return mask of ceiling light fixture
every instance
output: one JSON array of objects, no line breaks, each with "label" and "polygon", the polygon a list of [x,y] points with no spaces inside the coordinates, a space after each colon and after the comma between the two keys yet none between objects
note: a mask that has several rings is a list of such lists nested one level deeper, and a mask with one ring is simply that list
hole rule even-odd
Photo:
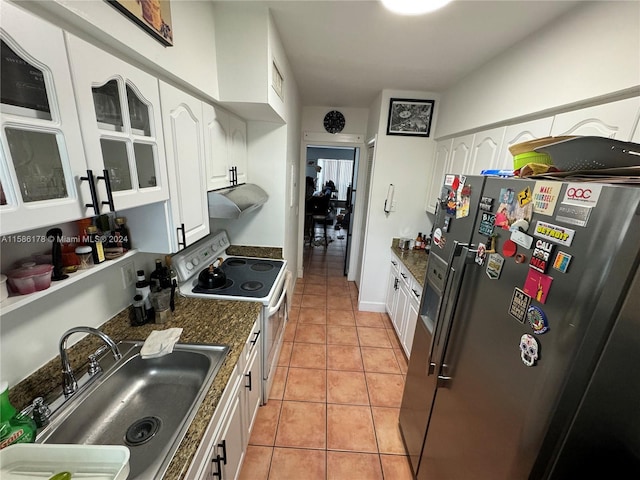
[{"label": "ceiling light fixture", "polygon": [[382,4],[389,10],[400,15],[420,15],[434,11],[450,3],[453,0],[381,0]]}]

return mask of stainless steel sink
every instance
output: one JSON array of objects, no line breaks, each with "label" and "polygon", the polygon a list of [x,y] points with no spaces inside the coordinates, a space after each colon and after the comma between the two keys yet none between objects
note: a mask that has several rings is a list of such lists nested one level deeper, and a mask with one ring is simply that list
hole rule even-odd
[{"label": "stainless steel sink", "polygon": [[61,409],[52,416],[51,423],[38,435],[38,443],[69,444],[126,445],[131,450],[129,479],[144,479],[161,478],[195,415],[228,352],[228,347],[215,345],[177,344],[172,354],[152,359],[142,359],[139,354],[142,343],[130,342],[121,342],[119,346],[124,355],[123,359],[109,367],[88,387],[71,397]]}]

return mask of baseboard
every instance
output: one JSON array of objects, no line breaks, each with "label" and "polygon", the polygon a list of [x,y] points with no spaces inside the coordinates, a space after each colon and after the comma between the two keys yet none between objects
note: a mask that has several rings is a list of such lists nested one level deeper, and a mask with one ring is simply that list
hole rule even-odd
[{"label": "baseboard", "polygon": [[366,302],[360,301],[358,304],[358,310],[363,311],[368,311],[372,312],[385,313],[386,309],[385,303],[373,302]]}]

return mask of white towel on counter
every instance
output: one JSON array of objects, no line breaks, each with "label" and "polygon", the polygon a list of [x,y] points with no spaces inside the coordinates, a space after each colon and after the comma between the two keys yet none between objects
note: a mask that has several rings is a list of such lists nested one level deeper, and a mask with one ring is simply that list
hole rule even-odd
[{"label": "white towel on counter", "polygon": [[144,359],[154,358],[166,355],[172,353],[174,346],[178,341],[183,330],[182,328],[169,328],[169,329],[157,331],[157,330],[152,331],[145,341],[140,351],[140,355]]}]

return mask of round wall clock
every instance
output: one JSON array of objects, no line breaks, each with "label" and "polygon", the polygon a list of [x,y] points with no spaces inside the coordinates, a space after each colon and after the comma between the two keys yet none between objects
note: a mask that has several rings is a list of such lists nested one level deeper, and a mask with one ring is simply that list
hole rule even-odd
[{"label": "round wall clock", "polygon": [[324,127],[326,131],[333,134],[341,132],[345,126],[345,118],[343,114],[336,110],[334,110],[327,113],[324,118]]}]

